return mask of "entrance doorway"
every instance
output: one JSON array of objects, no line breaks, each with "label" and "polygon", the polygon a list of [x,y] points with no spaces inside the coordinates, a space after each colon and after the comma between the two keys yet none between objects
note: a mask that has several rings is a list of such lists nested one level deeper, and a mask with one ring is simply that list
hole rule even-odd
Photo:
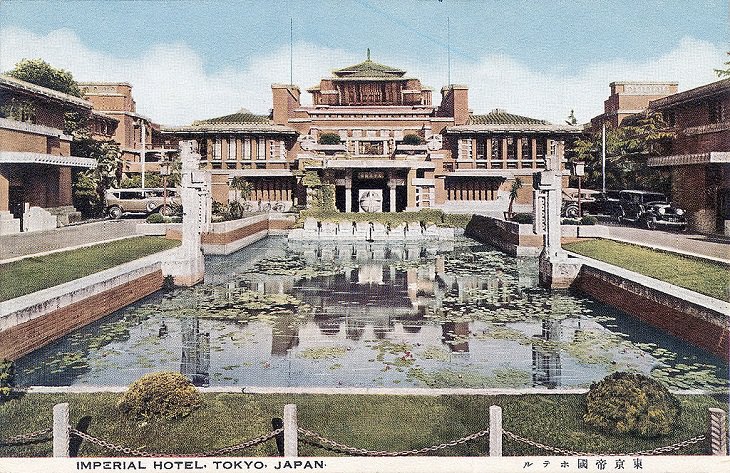
[{"label": "entrance doorway", "polygon": [[9,186],[9,210],[13,217],[20,219],[20,227],[22,231],[23,225],[23,217],[25,202],[24,195],[24,191],[23,187],[19,186]]}]

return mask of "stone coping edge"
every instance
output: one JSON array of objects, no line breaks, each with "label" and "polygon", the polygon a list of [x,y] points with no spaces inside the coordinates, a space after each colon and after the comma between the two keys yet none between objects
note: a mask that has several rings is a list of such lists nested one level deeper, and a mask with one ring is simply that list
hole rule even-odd
[{"label": "stone coping edge", "polygon": [[730,319],[730,303],[704,295],[676,285],[631,271],[620,267],[584,256],[573,252],[567,251],[568,255],[578,259],[586,265],[644,286],[657,291],[665,293],[668,296],[685,301],[711,311],[717,312]]},{"label": "stone coping edge", "polygon": [[[539,395],[584,394],[588,392],[588,388],[571,388],[559,389],[537,388],[412,388],[368,388],[346,387],[340,388],[318,387],[295,387],[221,386],[219,387],[204,387],[198,388],[201,393],[273,394],[302,394],[325,395],[398,395],[421,396],[464,395]],[[127,390],[128,386],[34,386],[18,389],[27,393],[52,394],[67,393],[71,394],[92,393],[121,393]],[[716,394],[712,391],[696,390],[670,390],[673,394],[688,395],[703,395]]]},{"label": "stone coping edge", "polygon": [[143,268],[161,266],[162,262],[176,255],[179,248],[173,248],[156,253],[98,272],[74,280],[15,298],[0,302],[0,316],[5,316],[17,311],[23,310],[37,304],[41,304],[56,298],[62,297],[98,283],[112,279]]}]

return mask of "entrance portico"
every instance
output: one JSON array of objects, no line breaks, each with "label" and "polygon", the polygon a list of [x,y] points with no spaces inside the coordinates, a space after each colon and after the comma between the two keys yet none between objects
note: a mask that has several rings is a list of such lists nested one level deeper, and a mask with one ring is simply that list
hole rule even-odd
[{"label": "entrance portico", "polygon": [[330,160],[323,171],[323,182],[335,184],[335,203],[338,210],[342,212],[401,212],[407,210],[415,210],[418,206],[415,199],[408,190],[416,184],[417,169],[433,170],[433,163],[427,162],[420,162],[384,161],[385,165],[375,165],[371,159],[369,163],[360,163],[355,160]]}]

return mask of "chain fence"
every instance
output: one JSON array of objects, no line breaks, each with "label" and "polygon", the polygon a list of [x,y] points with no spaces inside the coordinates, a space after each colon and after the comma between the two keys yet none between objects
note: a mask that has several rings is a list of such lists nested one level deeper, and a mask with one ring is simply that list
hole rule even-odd
[{"label": "chain fence", "polygon": [[0,439],[0,446],[9,446],[22,445],[34,441],[38,440],[43,442],[52,440],[51,437],[45,438],[40,438],[48,435],[52,433],[53,428],[48,428],[28,433],[21,434],[3,439]]},{"label": "chain fence", "polygon": [[273,438],[282,433],[284,429],[280,428],[258,437],[238,444],[213,450],[188,454],[176,453],[156,453],[128,447],[103,440],[86,433],[73,428],[69,429],[70,434],[106,449],[124,454],[127,456],[152,457],[210,457],[221,456],[232,452],[249,448],[265,442]]},{"label": "chain fence", "polygon": [[403,451],[376,451],[353,447],[331,440],[317,433],[307,429],[299,427],[297,430],[306,437],[311,437],[315,439],[314,441],[307,439],[302,439],[305,443],[332,451],[360,456],[387,457],[406,456],[417,455],[430,452],[434,452],[446,448],[466,443],[484,436],[489,433],[489,428],[452,441],[432,446]]},{"label": "chain fence", "polygon": [[697,443],[706,439],[706,435],[699,435],[691,438],[668,446],[658,447],[650,450],[646,450],[624,453],[607,453],[585,452],[577,451],[550,446],[526,438],[507,430],[503,430],[503,434],[507,437],[519,442],[526,444],[539,449],[548,451],[565,456],[597,456],[614,455],[618,456],[657,455],[677,451],[683,448]]}]

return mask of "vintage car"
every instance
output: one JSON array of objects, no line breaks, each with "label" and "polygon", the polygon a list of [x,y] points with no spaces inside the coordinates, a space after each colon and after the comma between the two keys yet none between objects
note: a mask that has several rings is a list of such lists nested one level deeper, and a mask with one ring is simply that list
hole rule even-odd
[{"label": "vintage car", "polygon": [[165,202],[165,190],[161,188],[127,188],[125,189],[108,189],[105,194],[106,204],[105,210],[107,215],[113,219],[120,219],[124,213],[140,213],[149,214],[157,212],[166,215],[170,215],[174,206],[182,204],[178,192],[174,189],[167,189],[167,196]]},{"label": "vintage car", "polygon": [[634,190],[623,190],[619,192],[619,203],[622,211],[621,220],[629,222],[651,229],[662,227],[683,230],[686,228],[686,218],[683,210],[672,206],[664,194],[655,192]]},{"label": "vintage car", "polygon": [[601,217],[606,220],[619,222],[623,214],[620,204],[619,197],[619,191],[609,190],[604,193],[600,192],[594,195],[592,200],[586,203],[581,205],[583,215],[589,215]]},{"label": "vintage car", "polygon": [[[561,216],[568,218],[576,218],[579,216],[578,193],[578,189],[569,187],[562,190],[562,201]],[[581,194],[580,205],[581,209],[585,215],[587,206],[589,206],[595,201],[596,197],[601,192],[589,189],[581,189],[580,196]]]}]

